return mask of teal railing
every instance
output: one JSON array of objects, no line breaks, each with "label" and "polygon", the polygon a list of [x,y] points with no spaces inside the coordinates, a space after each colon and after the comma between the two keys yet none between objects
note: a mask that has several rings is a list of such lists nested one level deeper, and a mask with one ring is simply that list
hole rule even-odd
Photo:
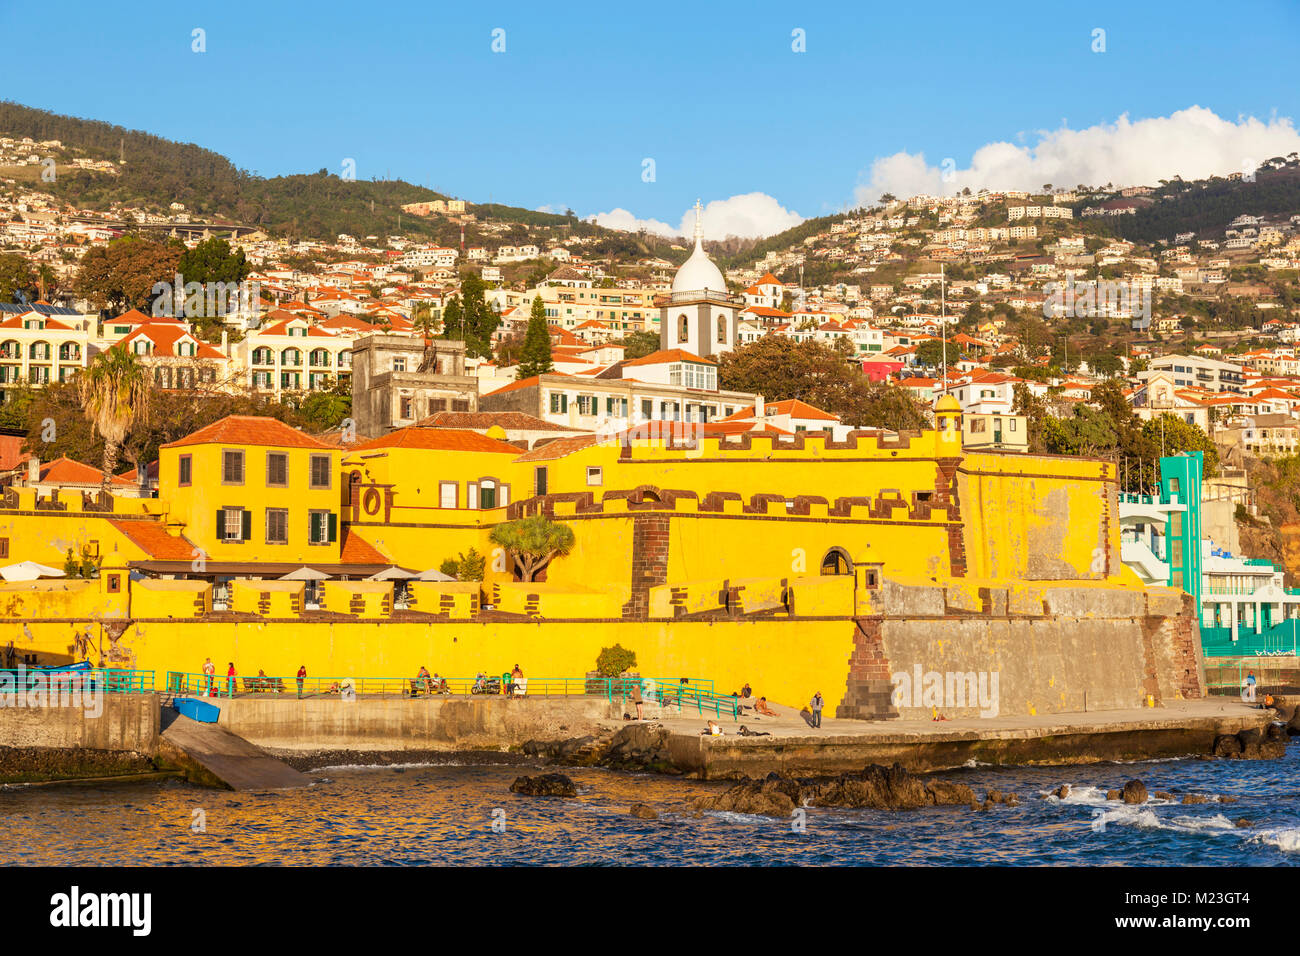
[{"label": "teal railing", "polygon": [[641,683],[643,700],[648,703],[657,703],[666,711],[671,712],[674,708],[681,716],[693,711],[698,716],[710,715],[738,720],[741,714],[740,701],[736,696],[715,693],[711,682],[682,681],[651,678],[639,679],[615,679],[615,699],[620,700],[626,706],[637,683]]},{"label": "teal railing", "polygon": [[25,669],[0,669],[0,690],[30,689],[41,684],[52,689],[71,689],[78,688],[84,691],[99,691],[111,693],[152,693],[154,689],[155,671],[115,668],[65,669]]},{"label": "teal railing", "polygon": [[[449,696],[500,696],[511,682],[508,675],[493,675],[480,678],[440,677],[306,677],[300,686],[297,677],[259,675],[209,676],[200,673],[168,671],[166,675],[166,692],[177,696],[228,697],[251,695],[321,697],[341,694],[350,687],[358,696],[402,697]],[[514,696],[586,696],[603,697],[611,702],[628,698],[636,679],[608,678],[528,678],[516,684]],[[661,688],[682,689],[683,706],[695,707],[699,712],[722,713],[725,709],[721,701],[735,700],[715,694],[713,680],[689,679],[684,686],[677,680],[645,678],[643,682],[647,700],[652,692],[658,697]]]}]

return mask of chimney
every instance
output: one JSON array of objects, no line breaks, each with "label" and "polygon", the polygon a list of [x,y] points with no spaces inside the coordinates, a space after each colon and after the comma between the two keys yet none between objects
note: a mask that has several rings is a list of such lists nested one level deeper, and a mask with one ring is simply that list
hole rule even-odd
[{"label": "chimney", "polygon": [[228,330],[223,327],[221,338],[221,350],[224,355],[228,355]]},{"label": "chimney", "polygon": [[34,485],[39,481],[41,462],[39,457],[33,456],[27,460],[27,483],[29,486]]},{"label": "chimney", "polygon": [[765,402],[764,398],[761,394],[756,397],[755,404],[755,418],[762,419],[765,414]]}]

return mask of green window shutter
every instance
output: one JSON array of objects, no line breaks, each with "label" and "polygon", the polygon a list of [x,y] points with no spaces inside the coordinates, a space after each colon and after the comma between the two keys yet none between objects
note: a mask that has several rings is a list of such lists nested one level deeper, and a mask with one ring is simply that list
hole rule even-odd
[{"label": "green window shutter", "polygon": [[217,509],[216,514],[216,535],[218,541],[223,540],[225,535],[225,513],[224,509]]},{"label": "green window shutter", "polygon": [[328,541],[332,543],[337,541],[337,515],[332,512],[328,514]]},{"label": "green window shutter", "polygon": [[242,511],[242,536],[241,540],[246,541],[251,540],[252,521],[250,510],[246,509]]}]

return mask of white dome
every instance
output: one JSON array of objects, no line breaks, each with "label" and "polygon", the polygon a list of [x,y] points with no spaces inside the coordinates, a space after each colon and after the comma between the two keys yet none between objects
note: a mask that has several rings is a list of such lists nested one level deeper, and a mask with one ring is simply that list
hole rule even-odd
[{"label": "white dome", "polygon": [[695,248],[691,255],[676,273],[670,290],[675,293],[708,289],[717,292],[725,292],[727,287],[722,273],[703,250],[701,240],[697,237]]}]

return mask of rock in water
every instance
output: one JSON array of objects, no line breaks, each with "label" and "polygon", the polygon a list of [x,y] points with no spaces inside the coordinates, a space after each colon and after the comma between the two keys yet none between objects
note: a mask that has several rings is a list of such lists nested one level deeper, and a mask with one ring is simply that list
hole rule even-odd
[{"label": "rock in water", "polygon": [[1065,800],[1070,795],[1071,787],[1069,784],[1064,784],[1055,791],[1055,797],[1061,800]]},{"label": "rock in water", "polygon": [[644,804],[635,804],[630,809],[630,815],[639,819],[658,820],[658,814],[654,809]]},{"label": "rock in water", "polygon": [[511,792],[534,796],[577,797],[577,789],[572,780],[563,774],[545,774],[534,777],[524,776],[517,777],[510,787]]},{"label": "rock in water", "polygon": [[773,773],[761,780],[745,779],[724,792],[695,798],[689,805],[693,810],[718,810],[774,816],[789,816],[797,806],[827,807],[832,806],[880,809],[912,809],[935,805],[975,805],[975,795],[968,786],[943,780],[927,781],[896,764],[889,768],[871,764],[859,773],[846,773],[835,777],[800,780]]},{"label": "rock in water", "polygon": [[1153,793],[1153,795],[1156,799],[1169,800],[1174,800],[1174,795],[1168,791],[1158,790]]},{"label": "rock in water", "polygon": [[1245,818],[1241,818],[1235,821],[1235,826],[1238,828],[1248,828],[1253,826],[1253,822]]},{"label": "rock in water", "polygon": [[1133,804],[1146,803],[1148,796],[1147,788],[1141,781],[1135,779],[1127,782],[1122,789],[1122,795],[1123,801],[1127,804]]},{"label": "rock in water", "polygon": [[1205,795],[1199,794],[1185,794],[1182,799],[1182,804],[1204,804],[1209,802],[1209,798]]},{"label": "rock in water", "polygon": [[690,808],[698,811],[715,810],[749,814],[783,817],[789,817],[798,804],[800,793],[799,781],[772,773],[760,780],[744,779],[722,793],[703,795],[692,799],[689,803]]},{"label": "rock in water", "polygon": [[1212,755],[1216,757],[1236,757],[1242,754],[1242,744],[1235,735],[1220,734],[1215,738],[1212,749]]},{"label": "rock in water", "polygon": [[1123,794],[1121,790],[1115,789],[1107,790],[1106,799],[1109,800],[1118,800],[1122,799]]}]

